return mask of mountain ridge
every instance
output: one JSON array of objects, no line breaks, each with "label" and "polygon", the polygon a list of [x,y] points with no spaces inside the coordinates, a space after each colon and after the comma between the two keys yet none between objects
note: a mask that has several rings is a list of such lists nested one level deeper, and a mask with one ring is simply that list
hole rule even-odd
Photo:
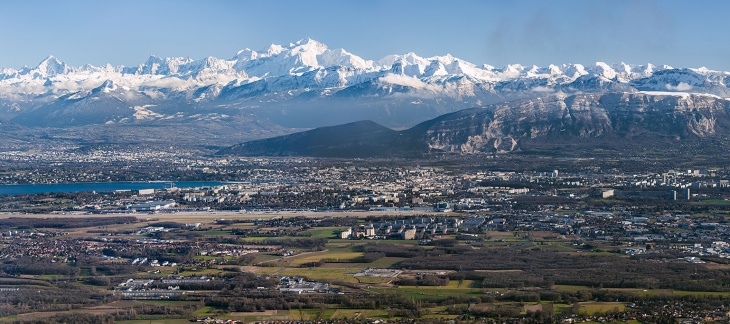
[{"label": "mountain ridge", "polygon": [[[35,67],[16,69],[0,68],[0,116],[28,127],[65,127],[68,120],[86,121],[91,124],[152,123],[156,119],[178,118],[182,121],[202,110],[222,115],[253,114],[285,127],[310,128],[370,118],[389,127],[404,128],[452,111],[519,99],[534,98],[555,94],[655,91],[701,93],[730,97],[730,73],[702,68],[692,69],[650,64],[638,65],[621,63],[609,64],[598,62],[593,65],[561,64],[544,67],[513,64],[498,68],[485,64],[479,65],[448,55],[423,58],[412,52],[400,55],[390,55],[377,60],[367,60],[340,48],[330,49],[327,45],[308,38],[286,45],[273,45],[258,51],[243,49],[228,59],[210,57],[195,59],[178,57],[164,58],[152,56],[138,66],[70,66],[51,55]],[[92,90],[110,81],[120,93],[115,97],[116,105],[92,104],[87,108],[75,107],[76,99],[95,95]],[[144,121],[134,118],[137,106],[148,106],[151,113]],[[35,111],[54,111],[45,118]]]},{"label": "mountain ridge", "polygon": [[[730,101],[716,96],[693,94],[606,93],[598,94],[555,95],[536,99],[525,99],[478,108],[467,109],[443,115],[402,131],[383,132],[375,139],[362,130],[353,131],[350,124],[329,127],[236,145],[222,150],[218,154],[242,155],[336,157],[406,157],[437,153],[478,154],[508,152],[552,146],[563,147],[589,147],[597,145],[617,149],[636,146],[659,148],[680,145],[688,141],[716,140],[725,141],[730,137]],[[326,131],[329,139],[327,152],[310,149],[317,140],[310,135]],[[384,127],[377,124],[359,124],[371,130]],[[358,152],[362,147],[354,144],[375,140]]]}]

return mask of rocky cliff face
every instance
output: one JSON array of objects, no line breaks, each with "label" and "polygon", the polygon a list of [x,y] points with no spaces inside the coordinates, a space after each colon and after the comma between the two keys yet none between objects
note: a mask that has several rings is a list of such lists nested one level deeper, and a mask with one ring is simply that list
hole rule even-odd
[{"label": "rocky cliff face", "polygon": [[443,116],[406,131],[426,142],[432,151],[470,153],[519,150],[523,146],[538,146],[549,143],[578,144],[589,145],[598,141],[620,145],[648,143],[659,140],[688,140],[728,134],[730,123],[730,100],[708,95],[660,95],[640,93],[559,95],[499,104],[477,109],[470,109]]},{"label": "rocky cliff face", "polygon": [[708,137],[728,133],[730,122],[728,114],[729,101],[718,97],[705,95],[659,95],[639,93],[619,93],[615,94],[601,94],[559,95],[494,105],[483,108],[464,110],[443,116],[419,125],[407,131],[411,136],[427,143],[429,148],[434,151],[469,153],[514,151],[525,145],[536,146],[547,143],[586,143],[596,140],[628,144],[632,142],[645,142],[662,139],[678,140]]},{"label": "rocky cliff face", "polygon": [[[357,156],[398,156],[439,152],[450,153],[477,153],[506,152],[545,146],[565,145],[589,148],[596,145],[612,147],[653,146],[672,145],[687,141],[711,138],[723,138],[730,134],[730,101],[716,96],[694,94],[610,93],[598,94],[556,95],[492,105],[481,108],[468,109],[441,116],[400,132],[385,132],[373,123],[367,123],[368,128],[379,129],[377,140],[361,130],[353,130],[346,125],[328,129],[328,143],[327,156],[352,156],[353,149],[357,152],[359,143],[367,142],[379,144],[368,147],[367,152]],[[320,156],[320,151],[305,149],[314,142],[311,137],[307,137],[307,146],[289,140],[303,136],[290,136],[258,141],[253,145],[243,145],[226,153],[253,155],[299,155]],[[338,151],[338,147],[347,148],[348,154]],[[244,149],[255,146],[256,150]]]}]

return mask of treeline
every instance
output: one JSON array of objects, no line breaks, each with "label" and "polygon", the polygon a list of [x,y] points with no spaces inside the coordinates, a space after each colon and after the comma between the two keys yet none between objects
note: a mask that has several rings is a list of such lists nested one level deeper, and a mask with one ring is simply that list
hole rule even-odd
[{"label": "treeline", "polygon": [[144,304],[145,305],[136,306],[126,309],[122,309],[112,314],[94,314],[75,312],[60,313],[51,315],[45,318],[28,320],[23,320],[22,323],[35,324],[50,324],[63,323],[86,324],[112,324],[121,321],[147,319],[154,318],[165,319],[169,318],[192,317],[197,306],[192,305],[184,306],[168,306]]},{"label": "treeline", "polygon": [[205,305],[209,306],[229,310],[227,311],[250,312],[255,311],[305,309],[330,308],[334,305],[339,308],[375,309],[390,308],[404,308],[408,309],[413,307],[408,299],[395,295],[385,295],[371,296],[364,294],[341,295],[337,294],[295,294],[266,290],[258,290],[256,291],[248,291],[243,294],[235,294],[222,292],[217,296],[205,299]]},{"label": "treeline", "polygon": [[0,273],[12,276],[27,275],[57,275],[75,277],[79,275],[81,269],[89,269],[92,276],[102,275],[111,276],[134,273],[145,269],[143,266],[126,263],[117,263],[99,262],[99,260],[92,258],[80,258],[74,263],[64,263],[54,262],[49,258],[22,257],[18,259],[6,261],[0,265]]},{"label": "treeline", "polygon": [[445,276],[429,275],[419,275],[413,278],[400,278],[394,282],[395,285],[404,286],[447,286],[449,283],[449,277]]},{"label": "treeline", "polygon": [[326,244],[328,240],[325,238],[298,238],[294,239],[289,238],[285,239],[266,239],[258,241],[246,241],[246,245],[279,245],[285,248],[295,248],[316,251],[320,251],[324,249]]},{"label": "treeline", "polygon": [[41,288],[36,287],[32,288],[23,287],[16,291],[5,291],[0,294],[0,305],[7,305],[11,307],[0,307],[0,317],[8,316],[20,313],[29,312],[51,312],[64,311],[111,302],[117,298],[105,292],[82,288],[73,284],[63,283],[56,288],[45,287]]},{"label": "treeline", "polygon": [[124,275],[146,270],[145,266],[127,264],[111,263],[94,263],[92,264],[88,264],[88,268],[90,269],[90,273],[94,276],[100,275],[111,276]]},{"label": "treeline", "polygon": [[[482,248],[478,250],[464,251],[459,255],[430,251],[417,257],[413,257],[400,263],[400,267],[410,269],[445,270],[454,270],[459,273],[451,275],[466,279],[482,281],[482,287],[503,288],[548,287],[554,284],[612,288],[638,288],[649,289],[658,288],[697,291],[730,291],[730,272],[714,269],[709,269],[701,265],[677,262],[665,262],[618,256],[575,254],[570,254],[530,249],[515,250]],[[366,249],[383,249],[380,245]],[[501,270],[487,272],[483,270]]]},{"label": "treeline", "polygon": [[[284,248],[295,248],[315,251],[319,251],[324,249],[328,239],[324,238],[273,238],[274,236],[270,239],[245,241],[245,245],[278,245]],[[208,237],[205,242],[227,244],[240,244],[243,243],[236,238],[220,237]],[[244,232],[237,232],[235,229],[231,232],[234,234]],[[256,234],[251,236],[257,236]]]},{"label": "treeline", "polygon": [[215,219],[215,224],[225,225],[229,225],[243,223],[254,223],[254,221],[250,219],[217,219],[216,221]]},{"label": "treeline", "polygon": [[26,320],[21,322],[25,324],[39,324],[64,323],[87,324],[113,324],[117,321],[114,316],[110,314],[96,314],[74,313],[59,313],[42,319]]},{"label": "treeline", "polygon": [[162,227],[166,228],[175,229],[186,228],[187,226],[186,224],[169,221],[164,221],[160,222],[151,223],[147,226],[154,227]]},{"label": "treeline", "polygon": [[80,271],[79,267],[72,266],[65,263],[52,262],[51,258],[44,258],[25,257],[10,261],[6,261],[0,265],[0,272],[13,276],[26,275],[53,275],[74,276],[78,276]]},{"label": "treeline", "polygon": [[297,236],[303,234],[298,230],[287,230],[281,229],[264,231],[257,229],[244,229],[236,228],[231,230],[231,234],[242,237],[272,237],[293,236]]},{"label": "treeline", "polygon": [[353,227],[357,225],[358,221],[358,217],[352,217],[349,216],[345,217],[335,217],[318,220],[311,225],[314,227]]},{"label": "treeline", "polygon": [[367,253],[383,253],[387,257],[413,258],[416,257],[421,256],[425,253],[425,249],[415,246],[404,246],[393,244],[385,244],[369,243],[359,247],[355,247],[354,251],[360,250]]},{"label": "treeline", "polygon": [[[196,249],[192,246],[185,246],[177,245],[175,246],[135,246],[133,247],[127,246],[122,249],[106,248],[102,249],[102,254],[107,256],[134,259],[138,257],[145,257],[151,260],[155,259],[161,262],[165,261],[178,263],[179,264],[192,261],[197,253]],[[81,259],[85,262],[92,265],[96,262],[94,258],[90,258],[86,259]]]},{"label": "treeline", "polygon": [[78,218],[74,217],[44,218],[13,217],[5,219],[0,219],[0,228],[16,228],[20,229],[41,228],[53,228],[64,229],[90,227],[106,226],[120,224],[128,224],[137,222],[137,218],[130,216],[116,216],[114,217],[82,217]]},{"label": "treeline", "polygon": [[47,286],[51,286],[51,284],[47,281],[39,279],[25,279],[10,277],[12,278],[0,277],[0,285],[5,286],[22,286],[26,285]]}]

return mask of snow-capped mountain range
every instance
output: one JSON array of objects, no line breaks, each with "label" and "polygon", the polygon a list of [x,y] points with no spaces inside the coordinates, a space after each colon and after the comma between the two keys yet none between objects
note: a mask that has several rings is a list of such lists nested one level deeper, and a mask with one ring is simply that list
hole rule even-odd
[{"label": "snow-capped mountain range", "polygon": [[607,64],[600,62],[593,65],[564,64],[545,67],[512,65],[499,68],[471,63],[449,55],[424,58],[413,53],[387,56],[379,60],[367,60],[341,49],[333,49],[311,38],[286,45],[273,45],[259,51],[244,48],[229,59],[210,57],[201,59],[152,57],[138,66],[70,66],[51,55],[35,67],[0,68],[0,119],[29,127],[57,127],[95,125],[127,125],[214,120],[218,121],[233,120],[238,116],[269,121],[285,127],[315,127],[365,119],[370,119],[391,127],[407,127],[442,114],[462,109],[519,99],[539,98],[555,94],[638,92],[657,95],[697,93],[730,98],[730,73],[699,68],[675,68],[664,65]]}]

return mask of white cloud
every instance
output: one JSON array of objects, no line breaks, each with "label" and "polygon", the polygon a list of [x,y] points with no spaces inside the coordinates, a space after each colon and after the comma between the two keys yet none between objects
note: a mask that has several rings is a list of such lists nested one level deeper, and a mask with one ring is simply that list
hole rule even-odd
[{"label": "white cloud", "polygon": [[429,85],[415,77],[404,75],[392,74],[388,74],[378,79],[382,82],[398,85],[405,86],[417,89],[425,89]]},{"label": "white cloud", "polygon": [[195,83],[191,81],[182,80],[176,77],[166,77],[168,78],[163,78],[155,80],[151,80],[143,83],[144,86],[148,86],[160,88],[184,89],[188,88]]},{"label": "white cloud", "polygon": [[554,92],[554,89],[553,89],[549,87],[539,86],[535,86],[537,87],[532,88],[532,91],[537,92]]},{"label": "white cloud", "polygon": [[673,86],[670,84],[666,84],[665,86],[667,90],[674,91],[688,91],[692,89],[693,87],[689,84],[684,82],[680,82],[677,86]]}]

